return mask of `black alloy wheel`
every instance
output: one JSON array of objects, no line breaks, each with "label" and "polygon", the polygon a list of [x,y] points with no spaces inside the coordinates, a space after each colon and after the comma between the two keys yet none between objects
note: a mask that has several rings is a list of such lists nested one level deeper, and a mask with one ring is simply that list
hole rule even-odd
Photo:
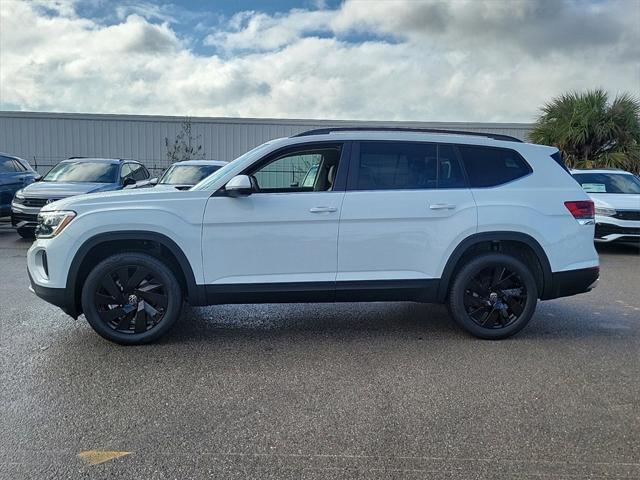
[{"label": "black alloy wheel", "polygon": [[114,330],[129,334],[146,332],[157,326],[163,319],[168,303],[168,296],[165,286],[150,269],[140,265],[125,265],[106,273],[102,278],[95,293],[95,303],[99,314],[104,323]]},{"label": "black alloy wheel", "polygon": [[128,345],[148,343],[158,339],[168,331],[179,318],[182,304],[182,291],[174,273],[162,260],[142,252],[128,252],[110,256],[96,265],[89,273],[83,286],[81,300],[83,311],[88,322],[98,334],[111,341]]},{"label": "black alloy wheel", "polygon": [[517,321],[522,314],[527,301],[527,289],[518,274],[505,265],[496,265],[496,266],[484,268],[468,280],[465,290],[464,301],[465,309],[470,318],[478,325],[485,328],[505,328]]},{"label": "black alloy wheel", "polygon": [[451,314],[456,323],[476,337],[487,339],[500,339],[508,337],[516,333],[526,326],[535,311],[538,295],[537,283],[529,267],[518,258],[502,253],[485,253],[468,261],[456,274],[449,292],[448,306]]}]

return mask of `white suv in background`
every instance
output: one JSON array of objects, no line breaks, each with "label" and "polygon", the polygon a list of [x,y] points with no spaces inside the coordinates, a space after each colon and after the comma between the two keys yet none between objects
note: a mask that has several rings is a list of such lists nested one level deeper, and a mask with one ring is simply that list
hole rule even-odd
[{"label": "white suv in background", "polygon": [[188,191],[143,190],[78,196],[45,205],[40,215],[37,238],[28,253],[28,269],[33,291],[74,317],[83,313],[93,328],[105,338],[123,344],[146,343],[161,337],[178,321],[183,301],[196,305],[235,303],[405,301],[446,303],[455,321],[474,336],[491,339],[505,338],[521,330],[531,318],[538,301],[590,291],[599,276],[599,262],[594,246],[594,203],[567,172],[555,148],[529,144],[500,135],[390,129],[335,128],[318,130],[267,142],[226,165]]},{"label": "white suv in background", "polygon": [[608,169],[576,170],[571,171],[573,176],[594,201],[595,205],[595,241],[600,242],[631,242],[640,243],[640,179],[632,173],[621,170]]}]

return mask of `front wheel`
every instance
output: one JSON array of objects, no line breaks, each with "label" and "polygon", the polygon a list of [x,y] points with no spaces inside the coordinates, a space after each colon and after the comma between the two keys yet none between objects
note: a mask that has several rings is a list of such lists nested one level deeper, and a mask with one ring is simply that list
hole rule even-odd
[{"label": "front wheel", "polygon": [[474,336],[485,339],[503,339],[515,334],[525,327],[535,311],[538,295],[537,283],[529,268],[520,260],[511,256],[499,253],[488,253],[471,260],[460,269],[454,279],[449,294],[449,309],[455,322]]},{"label": "front wheel", "polygon": [[114,342],[127,345],[149,343],[159,338],[167,332],[179,318],[182,305],[182,294],[180,286],[173,272],[160,260],[144,253],[130,252],[111,256],[96,265],[89,274],[83,286],[81,300],[85,317],[94,330],[103,337]]}]

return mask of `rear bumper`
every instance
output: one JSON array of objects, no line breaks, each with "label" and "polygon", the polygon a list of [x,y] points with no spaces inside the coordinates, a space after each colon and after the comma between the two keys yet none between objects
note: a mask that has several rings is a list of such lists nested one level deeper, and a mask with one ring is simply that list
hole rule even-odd
[{"label": "rear bumper", "polygon": [[545,299],[550,299],[569,296],[587,292],[595,288],[599,279],[599,266],[558,272],[552,272],[552,286],[550,294]]}]

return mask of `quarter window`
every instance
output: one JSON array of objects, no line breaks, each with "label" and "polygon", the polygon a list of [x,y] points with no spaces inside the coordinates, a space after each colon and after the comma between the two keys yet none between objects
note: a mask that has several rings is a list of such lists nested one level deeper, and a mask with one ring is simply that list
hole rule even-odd
[{"label": "quarter window", "polygon": [[500,148],[478,146],[458,145],[462,160],[468,176],[471,187],[490,187],[500,185],[520,178],[528,174],[532,171],[530,167],[518,153],[512,150]]},{"label": "quarter window", "polygon": [[0,172],[13,172],[20,171],[17,166],[13,159],[5,157],[0,157]]}]

